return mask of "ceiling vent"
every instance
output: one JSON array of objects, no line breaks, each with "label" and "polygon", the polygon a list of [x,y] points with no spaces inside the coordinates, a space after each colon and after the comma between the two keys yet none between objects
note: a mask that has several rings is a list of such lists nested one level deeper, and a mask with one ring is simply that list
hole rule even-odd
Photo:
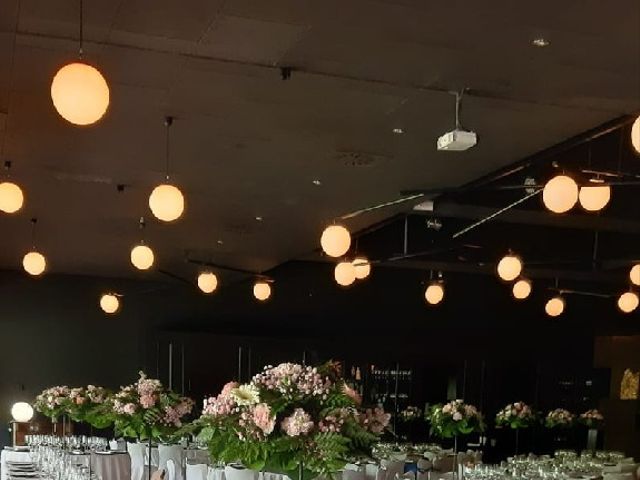
[{"label": "ceiling vent", "polygon": [[336,159],[347,167],[356,167],[360,168],[365,167],[371,167],[377,165],[390,159],[389,157],[383,155],[356,151],[337,151],[335,157]]}]

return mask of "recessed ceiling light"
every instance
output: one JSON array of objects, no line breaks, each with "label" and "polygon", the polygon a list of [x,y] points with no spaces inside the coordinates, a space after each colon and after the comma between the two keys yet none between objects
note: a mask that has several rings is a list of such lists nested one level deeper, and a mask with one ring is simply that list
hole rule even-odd
[{"label": "recessed ceiling light", "polygon": [[322,184],[322,183],[319,179],[316,179],[312,180],[312,183],[316,186],[321,186]]},{"label": "recessed ceiling light", "polygon": [[403,134],[404,132],[405,131],[401,128],[397,127],[396,128],[392,128],[394,129],[392,130],[394,134]]},{"label": "recessed ceiling light", "polygon": [[223,245],[224,243],[224,241],[220,239],[218,241],[217,239],[217,244],[219,245]]},{"label": "recessed ceiling light", "polygon": [[542,37],[538,37],[540,38],[536,38],[532,41],[532,45],[538,47],[546,47],[550,45],[550,42],[546,39]]},{"label": "recessed ceiling light", "polygon": [[263,219],[263,217],[261,216],[257,216],[256,215],[255,220],[261,222]]}]

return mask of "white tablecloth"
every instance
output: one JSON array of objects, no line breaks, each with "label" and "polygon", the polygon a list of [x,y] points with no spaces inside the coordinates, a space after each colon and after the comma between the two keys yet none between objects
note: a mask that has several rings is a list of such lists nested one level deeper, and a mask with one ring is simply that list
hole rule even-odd
[{"label": "white tablecloth", "polygon": [[15,462],[31,462],[31,457],[29,452],[24,452],[12,451],[3,449],[0,455],[0,480],[6,480],[8,479],[6,462],[10,461]]}]

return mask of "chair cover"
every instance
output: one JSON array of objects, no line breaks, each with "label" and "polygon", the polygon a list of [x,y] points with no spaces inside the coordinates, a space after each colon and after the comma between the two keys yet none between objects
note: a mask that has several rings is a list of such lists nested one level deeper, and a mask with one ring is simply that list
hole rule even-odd
[{"label": "chair cover", "polygon": [[351,465],[347,465],[342,473],[342,480],[366,480],[365,472],[364,469],[358,469],[357,466],[353,465],[357,469],[349,468]]},{"label": "chair cover", "polygon": [[386,471],[385,475],[384,480],[396,480],[396,476],[400,477],[404,472],[405,461],[393,460],[394,461],[382,460],[381,465]]},{"label": "chair cover", "polygon": [[147,468],[145,465],[145,445],[138,443],[131,443],[127,442],[127,450],[129,454],[131,461],[131,480],[143,480],[143,478],[147,478]]},{"label": "chair cover", "polygon": [[258,480],[258,472],[252,470],[231,466],[226,466],[224,470],[224,476],[225,480]]},{"label": "chair cover", "polygon": [[174,464],[175,477],[168,476],[169,480],[184,480],[183,468],[182,467],[183,463],[184,449],[179,445],[158,445],[159,463],[159,468],[163,469],[169,473],[167,466],[168,460],[172,460]]},{"label": "chair cover", "polygon": [[187,463],[186,468],[186,480],[207,480],[208,468],[207,464],[191,464]]},{"label": "chair cover", "polygon": [[167,470],[166,480],[176,480],[176,467],[175,463],[172,459],[168,459],[166,463],[166,472]]}]

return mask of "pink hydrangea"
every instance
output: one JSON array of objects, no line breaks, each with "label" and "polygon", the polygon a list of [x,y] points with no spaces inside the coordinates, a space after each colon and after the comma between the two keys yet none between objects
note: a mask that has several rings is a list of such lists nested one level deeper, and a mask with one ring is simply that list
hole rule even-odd
[{"label": "pink hydrangea", "polygon": [[310,415],[301,408],[296,408],[293,413],[293,414],[283,420],[281,424],[282,429],[289,437],[295,437],[308,434],[313,428],[314,424]]},{"label": "pink hydrangea", "polygon": [[275,417],[272,413],[271,408],[266,404],[262,403],[254,406],[252,414],[254,423],[266,436],[272,433],[275,427]]},{"label": "pink hydrangea", "polygon": [[155,395],[151,394],[146,394],[141,396],[140,397],[140,404],[141,404],[143,408],[147,409],[151,408],[156,405],[157,398]]},{"label": "pink hydrangea", "polygon": [[231,391],[239,387],[239,383],[234,381],[225,384],[220,395],[225,396],[230,395]]}]

